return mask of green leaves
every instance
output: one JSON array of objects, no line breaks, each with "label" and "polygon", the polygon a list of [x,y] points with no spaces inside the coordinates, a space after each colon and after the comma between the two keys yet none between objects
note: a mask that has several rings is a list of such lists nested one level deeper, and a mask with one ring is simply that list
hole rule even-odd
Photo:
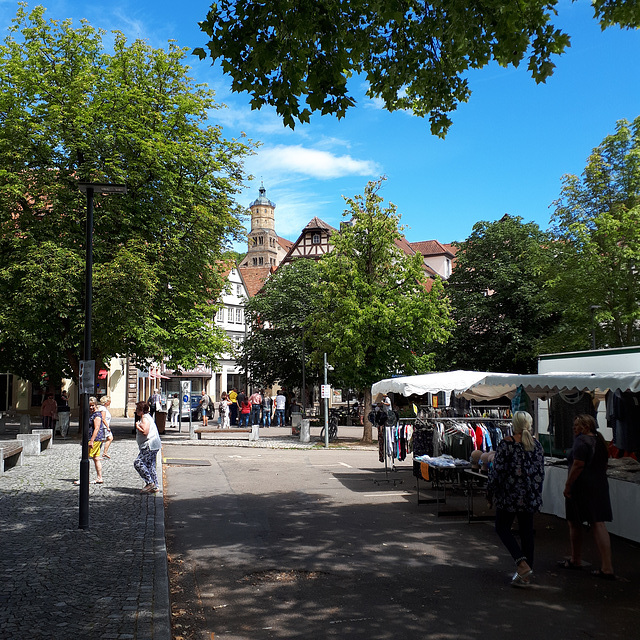
[{"label": "green leaves", "polygon": [[210,111],[217,107],[211,91],[192,82],[185,64],[186,51],[171,43],[166,50],[153,48],[143,41],[128,42],[121,33],[114,33],[113,55],[104,51],[101,32],[84,22],[75,30],[70,21],[46,21],[42,6],[28,14],[21,5],[0,51],[0,292],[6,308],[0,312],[0,367],[36,381],[43,369],[55,377],[76,374],[83,328],[86,199],[77,188],[78,181],[127,183],[128,195],[96,196],[94,216],[94,275],[93,356],[105,362],[113,355],[128,355],[141,362],[164,359],[176,366],[214,361],[224,347],[224,334],[211,326],[216,302],[224,283],[218,261],[240,236],[243,213],[233,200],[242,187],[244,157],[251,151],[251,142],[223,140],[220,127],[206,126]]},{"label": "green leaves", "polygon": [[[382,99],[387,110],[410,109],[419,117],[429,117],[433,135],[445,136],[451,122],[450,116],[460,102],[467,102],[470,93],[464,74],[470,68],[481,68],[493,60],[504,66],[517,66],[527,57],[531,76],[541,83],[553,72],[552,56],[561,54],[569,44],[569,38],[549,22],[556,0],[535,0],[471,3],[466,0],[438,0],[429,4],[408,0],[385,2],[373,0],[281,0],[265,3],[252,0],[222,0],[214,4],[200,28],[210,38],[205,47],[198,48],[193,52],[203,60],[207,54],[214,60],[221,60],[222,68],[232,79],[232,90],[250,92],[252,108],[259,108],[265,104],[274,106],[286,125],[293,128],[297,122],[308,122],[311,112],[330,113],[341,119],[356,102],[347,90],[347,79],[361,73],[369,84],[367,96]],[[604,25],[619,20],[625,24],[637,22],[637,10],[611,11],[605,2],[600,13]]]},{"label": "green leaves", "polygon": [[472,234],[459,245],[455,268],[446,285],[446,290],[451,300],[455,325],[452,338],[440,354],[440,367],[447,370],[456,368],[523,373],[536,371],[536,359],[543,343],[554,329],[557,316],[544,286],[553,267],[552,256],[545,251],[551,240],[534,223],[523,224],[521,218],[505,215],[501,220],[494,222],[480,222],[475,224]]},{"label": "green leaves", "polygon": [[640,282],[637,266],[640,262],[640,117],[630,123],[622,119],[617,124],[615,134],[606,137],[590,156],[582,176],[565,176],[561,196],[557,202],[552,222],[557,241],[553,247],[560,272],[552,283],[551,290],[564,309],[563,336],[565,343],[575,348],[586,348],[591,342],[592,306],[600,307],[595,311],[597,346],[627,346],[640,343],[638,324],[640,318]]},{"label": "green leaves", "polygon": [[447,339],[449,326],[448,306],[439,283],[428,289],[420,255],[408,256],[396,245],[401,239],[399,218],[393,205],[383,208],[380,194],[381,180],[367,184],[364,196],[346,199],[348,207],[343,216],[351,219],[351,224],[344,225],[340,233],[332,235],[334,250],[320,261],[320,280],[315,289],[319,300],[316,312],[309,318],[308,324],[317,355],[327,352],[336,370],[332,375],[348,387],[363,389],[380,379],[397,372],[414,373],[431,363],[434,343]]}]

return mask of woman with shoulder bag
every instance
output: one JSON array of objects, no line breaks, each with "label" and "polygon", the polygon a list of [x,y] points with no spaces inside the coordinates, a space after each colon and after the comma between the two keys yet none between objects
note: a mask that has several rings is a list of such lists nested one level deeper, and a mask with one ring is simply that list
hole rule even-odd
[{"label": "woman with shoulder bag", "polygon": [[[503,439],[498,446],[489,474],[487,488],[487,497],[491,506],[495,501],[496,511],[495,527],[496,532],[514,560],[516,569],[511,581],[512,587],[530,587],[533,570],[534,548],[534,534],[533,519],[535,512],[539,511],[542,505],[542,491],[544,475],[544,454],[541,444],[533,437],[531,430],[533,419],[529,412],[519,411],[513,415],[513,435]],[[520,544],[510,529],[516,518],[519,522]]]},{"label": "woman with shoulder bag", "polygon": [[157,427],[149,412],[150,408],[148,402],[138,402],[136,405],[136,415],[138,419],[136,422],[136,438],[139,448],[139,453],[134,463],[134,467],[146,483],[141,493],[154,493],[158,491],[158,480],[156,470],[156,462],[157,454],[161,447],[161,442]]}]

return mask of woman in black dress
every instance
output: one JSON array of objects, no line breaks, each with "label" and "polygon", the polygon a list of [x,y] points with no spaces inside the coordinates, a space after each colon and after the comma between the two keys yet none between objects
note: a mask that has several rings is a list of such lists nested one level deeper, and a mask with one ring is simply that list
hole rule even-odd
[{"label": "woman in black dress", "polygon": [[564,493],[566,500],[566,515],[569,525],[571,552],[571,558],[560,563],[566,569],[580,569],[582,565],[582,540],[583,522],[591,525],[600,557],[601,566],[592,574],[605,579],[615,579],[612,563],[610,539],[605,523],[612,520],[612,514],[607,477],[608,451],[603,437],[597,430],[596,420],[590,415],[583,414],[576,417],[574,423],[574,440],[573,447],[568,456],[570,466]]}]

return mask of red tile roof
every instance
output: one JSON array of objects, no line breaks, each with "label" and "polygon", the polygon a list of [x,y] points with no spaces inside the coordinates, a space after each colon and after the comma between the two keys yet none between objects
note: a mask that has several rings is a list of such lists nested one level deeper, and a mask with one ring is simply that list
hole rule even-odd
[{"label": "red tile roof", "polygon": [[395,240],[396,246],[400,249],[407,255],[413,255],[417,252],[413,248],[411,243],[408,242],[404,236]]},{"label": "red tile roof", "polygon": [[256,295],[260,290],[269,276],[272,272],[272,268],[268,266],[264,266],[260,267],[241,267],[238,269],[247,291],[247,294],[250,298]]},{"label": "red tile roof", "polygon": [[441,255],[448,253],[455,257],[455,252],[450,249],[451,245],[445,245],[436,240],[431,240],[427,241],[422,241],[409,243],[414,250],[421,253],[423,257]]},{"label": "red tile roof", "polygon": [[303,230],[303,231],[307,230],[318,229],[326,230],[332,232],[337,230],[333,227],[319,218],[317,217],[313,217]]},{"label": "red tile roof", "polygon": [[279,236],[277,236],[277,240],[279,245],[286,251],[288,252],[293,245],[294,244],[293,242],[283,238]]}]

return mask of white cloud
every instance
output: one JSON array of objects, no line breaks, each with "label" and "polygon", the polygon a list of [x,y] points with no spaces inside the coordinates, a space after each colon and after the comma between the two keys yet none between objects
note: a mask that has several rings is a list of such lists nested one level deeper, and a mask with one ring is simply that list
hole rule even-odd
[{"label": "white cloud", "polygon": [[381,173],[378,163],[370,160],[360,160],[348,155],[338,156],[328,151],[309,148],[298,145],[288,146],[282,145],[261,148],[258,153],[259,164],[264,167],[268,167],[271,171],[286,172],[291,172],[323,180],[343,177],[347,175],[374,176]]}]

